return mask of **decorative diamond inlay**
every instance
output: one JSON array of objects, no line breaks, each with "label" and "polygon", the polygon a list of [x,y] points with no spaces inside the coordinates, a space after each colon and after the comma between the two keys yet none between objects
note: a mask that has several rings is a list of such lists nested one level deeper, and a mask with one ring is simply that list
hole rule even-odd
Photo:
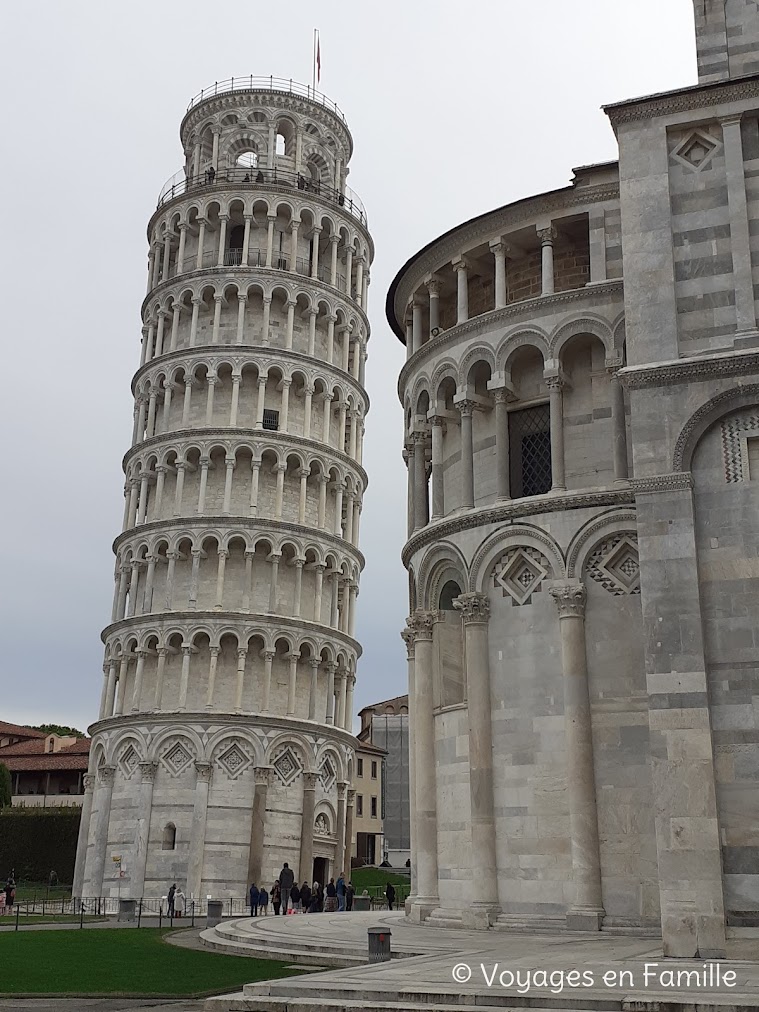
[{"label": "decorative diamond inlay", "polygon": [[217,764],[222,768],[229,778],[234,779],[244,772],[251,764],[253,759],[247,754],[236,740],[218,756],[216,760]]},{"label": "decorative diamond inlay", "polygon": [[719,142],[704,131],[700,130],[694,130],[675,148],[672,154],[675,159],[692,170],[699,171],[705,168],[710,162],[715,153],[721,146]]},{"label": "decorative diamond inlay", "polygon": [[297,777],[301,771],[301,762],[291,748],[288,746],[277,756],[272,765],[277,775],[285,786],[289,786]]},{"label": "decorative diamond inlay", "polygon": [[502,557],[496,565],[494,572],[494,584],[502,589],[504,596],[509,596],[515,605],[529,604],[532,594],[538,592],[544,579],[548,576],[548,563],[537,550],[527,547],[522,547],[512,550]]},{"label": "decorative diamond inlay", "polygon": [[186,746],[181,742],[175,742],[162,755],[161,760],[172,776],[177,776],[186,769],[188,765],[192,762],[193,758]]},{"label": "decorative diamond inlay", "polygon": [[336,780],[336,771],[333,763],[329,758],[325,758],[319,770],[319,778],[322,786],[325,791],[330,791]]},{"label": "decorative diamond inlay", "polygon": [[590,556],[587,567],[588,575],[612,594],[617,596],[640,593],[640,572],[637,543],[633,535],[624,534],[612,537],[601,543]]},{"label": "decorative diamond inlay", "polygon": [[133,744],[129,743],[122,751],[118,761],[118,766],[122,774],[126,779],[130,778],[137,768],[141,758]]},{"label": "decorative diamond inlay", "polygon": [[744,481],[750,477],[747,467],[747,462],[744,458],[743,446],[749,435],[754,436],[759,432],[759,415],[755,414],[741,413],[732,415],[722,420],[721,425],[722,445],[725,481],[729,483]]}]

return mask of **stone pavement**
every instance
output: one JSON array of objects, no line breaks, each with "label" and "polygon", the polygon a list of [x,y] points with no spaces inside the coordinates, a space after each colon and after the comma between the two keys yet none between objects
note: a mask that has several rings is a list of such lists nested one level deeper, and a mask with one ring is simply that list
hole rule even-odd
[{"label": "stone pavement", "polygon": [[[476,1004],[479,1009],[541,1005],[545,1007],[606,1010],[655,1009],[680,1005],[759,1009],[759,938],[755,932],[742,932],[742,947],[754,953],[754,961],[736,959],[708,965],[702,960],[664,960],[659,939],[625,934],[477,932],[409,924],[400,912],[299,916],[223,922],[214,931],[217,948],[229,942],[229,952],[249,948],[257,954],[303,962],[305,953],[317,959],[344,958],[354,964],[306,976],[246,986],[243,993],[206,1000],[208,1010],[255,1009],[267,1012],[304,1012],[369,1008],[373,1010],[439,1010]],[[396,956],[390,963],[355,965],[356,958],[366,959],[367,927],[382,926],[392,932],[392,948]],[[677,977],[678,971],[700,976]],[[208,931],[200,935],[208,943]]]}]

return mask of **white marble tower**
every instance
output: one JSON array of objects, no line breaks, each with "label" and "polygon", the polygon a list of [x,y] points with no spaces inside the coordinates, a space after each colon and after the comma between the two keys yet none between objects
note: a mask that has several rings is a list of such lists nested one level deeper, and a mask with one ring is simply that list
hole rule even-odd
[{"label": "white marble tower", "polygon": [[165,186],[149,223],[148,291],[142,307],[142,354],[132,385],[135,401],[132,444],[123,461],[126,478],[123,528],[115,542],[116,568],[112,620],[103,633],[105,660],[99,720],[91,727],[93,741],[74,882],[75,896],[115,895],[119,887],[114,856],[121,856],[120,896],[160,896],[172,880],[184,884],[189,898],[243,896],[251,880],[270,885],[285,859],[303,882],[340,872],[349,854],[352,815],[350,718],[359,646],[354,635],[357,590],[363,558],[358,549],[359,516],[367,478],[360,461],[368,399],[363,385],[369,327],[365,309],[373,249],[362,204],[345,184],[353,142],[341,110],[324,96],[289,80],[244,78],[218,84],[193,99],[180,127],[185,167]]}]

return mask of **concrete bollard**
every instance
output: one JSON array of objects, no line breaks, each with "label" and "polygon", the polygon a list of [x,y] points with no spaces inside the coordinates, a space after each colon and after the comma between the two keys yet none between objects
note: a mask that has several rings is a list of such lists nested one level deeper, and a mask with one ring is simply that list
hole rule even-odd
[{"label": "concrete bollard", "polygon": [[368,955],[370,963],[389,961],[391,958],[391,931],[378,927],[368,929]]}]

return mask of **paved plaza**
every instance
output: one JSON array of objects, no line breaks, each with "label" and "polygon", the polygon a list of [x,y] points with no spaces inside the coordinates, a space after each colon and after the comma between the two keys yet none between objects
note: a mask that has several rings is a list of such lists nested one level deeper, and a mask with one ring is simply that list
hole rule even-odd
[{"label": "paved plaza", "polygon": [[[219,1010],[251,1008],[275,1012],[292,1009],[423,1009],[476,1004],[478,1008],[535,1004],[556,1008],[629,1009],[643,1001],[651,1009],[663,1007],[661,1002],[759,1009],[759,963],[744,958],[759,955],[759,933],[752,931],[731,939],[743,949],[743,958],[705,964],[703,960],[663,959],[660,938],[629,934],[585,933],[537,934],[449,929],[408,923],[402,913],[383,912],[249,919],[224,922],[211,932],[202,932],[203,940],[236,951],[285,959],[352,963],[298,978],[245,986],[244,993],[207,1000],[206,1008]],[[356,965],[357,958],[366,959],[368,927],[384,927],[391,932],[393,959],[390,963]],[[677,987],[677,973],[690,971],[690,987],[684,976]]]}]

